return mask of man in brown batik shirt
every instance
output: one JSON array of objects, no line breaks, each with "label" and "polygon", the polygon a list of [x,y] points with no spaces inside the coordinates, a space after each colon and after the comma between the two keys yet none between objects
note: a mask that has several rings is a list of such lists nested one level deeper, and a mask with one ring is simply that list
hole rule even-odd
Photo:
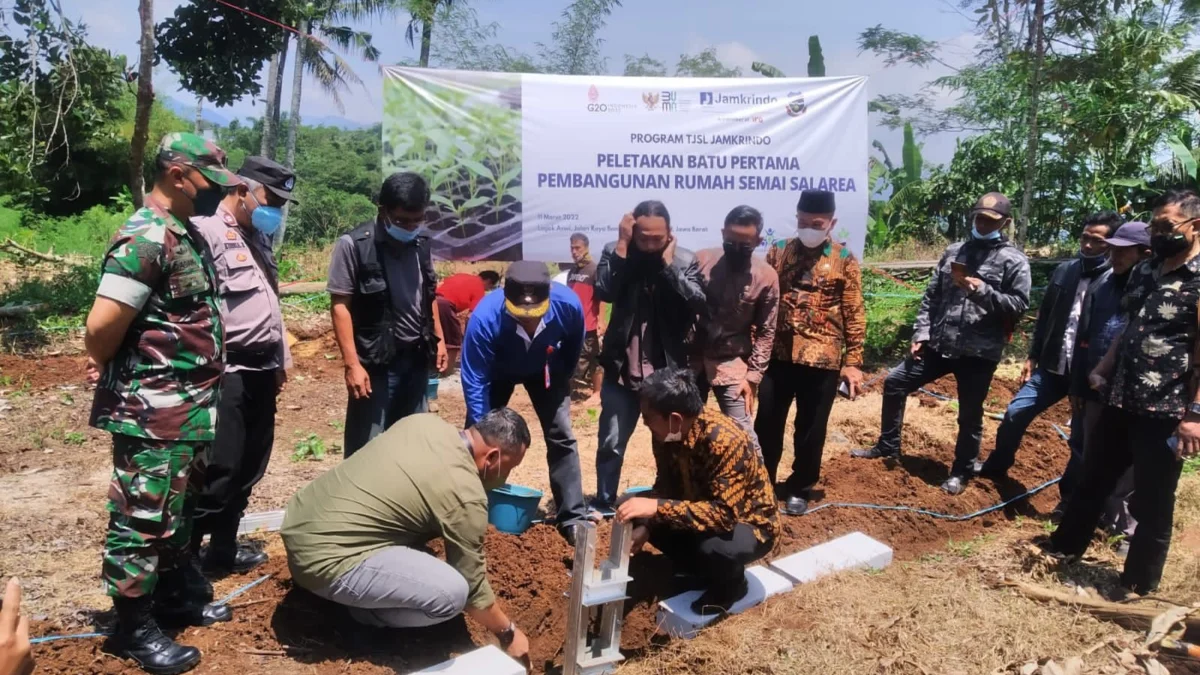
[{"label": "man in brown batik shirt", "polygon": [[828,418],[841,381],[846,382],[846,395],[855,397],[861,384],[866,321],[859,263],[848,248],[831,240],[830,233],[836,224],[834,193],[820,190],[802,191],[797,210],[797,236],[768,251],[767,261],[779,273],[780,303],[771,359],[759,390],[760,408],[754,425],[768,470],[774,482],[782,455],[786,417],[794,399],[797,404],[793,443],[794,455],[792,473],[779,493],[785,514],[798,515],[806,511],[810,490],[818,481]]}]

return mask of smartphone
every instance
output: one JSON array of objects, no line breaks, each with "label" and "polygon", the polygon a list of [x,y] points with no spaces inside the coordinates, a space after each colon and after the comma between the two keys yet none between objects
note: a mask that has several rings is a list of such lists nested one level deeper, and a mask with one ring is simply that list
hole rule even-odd
[{"label": "smartphone", "polygon": [[953,277],[957,279],[965,279],[968,275],[967,265],[965,263],[958,261],[951,261],[951,272]]},{"label": "smartphone", "polygon": [[843,380],[839,385],[837,392],[842,397],[849,399],[850,397],[850,392],[849,387],[847,381]]}]

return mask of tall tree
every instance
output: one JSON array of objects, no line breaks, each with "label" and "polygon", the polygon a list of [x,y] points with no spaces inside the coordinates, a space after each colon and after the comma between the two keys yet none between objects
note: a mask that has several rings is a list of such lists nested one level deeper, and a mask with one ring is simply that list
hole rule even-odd
[{"label": "tall tree", "polygon": [[819,36],[813,35],[808,38],[809,60],[807,66],[807,73],[809,77],[825,77],[826,73],[825,62]]},{"label": "tall tree", "polygon": [[431,62],[438,66],[456,69],[498,72],[540,72],[542,68],[531,56],[495,42],[501,26],[495,22],[480,24],[476,11],[464,2],[441,4],[435,24],[435,38],[431,46]]},{"label": "tall tree", "polygon": [[667,68],[662,62],[652,58],[647,54],[638,57],[628,54],[624,55],[625,61],[624,76],[663,77],[667,75]]},{"label": "tall tree", "polygon": [[271,159],[275,159],[278,142],[278,135],[281,107],[282,85],[285,74],[288,49],[290,34],[281,30],[279,37],[279,46],[271,57],[268,71],[267,90],[263,120],[263,132],[259,151],[260,155]]},{"label": "tall tree", "polygon": [[683,77],[740,77],[742,73],[740,67],[730,67],[720,61],[714,47],[709,47],[694,55],[682,54],[676,67],[676,76]]},{"label": "tall tree", "polygon": [[410,46],[414,46],[418,27],[420,31],[420,46],[419,67],[428,67],[430,59],[435,23],[435,18],[439,13],[439,9],[443,8],[447,9],[453,4],[453,0],[407,0],[409,13],[411,17],[406,30],[406,38]]},{"label": "tall tree", "polygon": [[604,41],[599,36],[614,8],[621,6],[621,0],[575,0],[563,12],[560,21],[555,22],[550,45],[539,43],[540,53],[545,71],[554,73],[583,75],[604,73],[607,60],[600,55],[600,49]]},{"label": "tall tree", "polygon": [[1027,120],[1028,130],[1025,159],[1023,190],[1015,240],[1018,246],[1024,247],[1027,237],[1030,211],[1032,204],[1035,180],[1038,167],[1038,158],[1037,147],[1039,139],[1038,124],[1039,120],[1038,113],[1040,89],[1045,51],[1045,0],[1035,0],[1034,17],[1030,27],[1030,40],[1032,44],[1033,58],[1032,71],[1029,78],[1028,107]]},{"label": "tall tree", "polygon": [[140,52],[136,109],[129,164],[130,178],[130,188],[133,204],[137,208],[141,208],[144,203],[145,188],[143,171],[149,126],[151,107],[154,101],[152,82],[155,47],[153,0],[139,0],[140,36],[139,40]]}]

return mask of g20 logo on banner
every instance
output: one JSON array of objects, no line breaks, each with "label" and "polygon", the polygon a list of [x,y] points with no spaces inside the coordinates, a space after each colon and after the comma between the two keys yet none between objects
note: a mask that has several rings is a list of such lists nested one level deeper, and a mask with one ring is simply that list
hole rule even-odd
[{"label": "g20 logo on banner", "polygon": [[636,104],[608,103],[600,102],[600,93],[598,89],[595,85],[591,85],[588,90],[588,98],[587,111],[595,113],[607,113],[612,114],[636,108]]}]

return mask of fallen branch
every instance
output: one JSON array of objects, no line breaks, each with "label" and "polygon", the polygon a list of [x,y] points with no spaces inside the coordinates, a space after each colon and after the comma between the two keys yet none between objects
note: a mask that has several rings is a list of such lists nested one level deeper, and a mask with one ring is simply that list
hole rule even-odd
[{"label": "fallen branch", "polygon": [[40,312],[45,306],[39,303],[31,303],[29,304],[8,305],[0,307],[0,318],[10,318],[24,316]]},{"label": "fallen branch", "polygon": [[[1116,623],[1133,630],[1146,631],[1150,629],[1156,618],[1163,614],[1164,608],[1145,607],[1091,599],[1072,594],[1050,590],[1023,582],[1006,580],[999,582],[999,586],[1012,588],[1027,598],[1043,602],[1055,602],[1081,609],[1098,618]],[[1188,634],[1200,635],[1200,616],[1190,616],[1182,620]]]},{"label": "fallen branch", "polygon": [[32,258],[39,261],[60,264],[71,264],[72,261],[64,257],[56,255],[52,253],[43,253],[23,246],[17,243],[10,238],[8,238],[0,245],[0,249],[9,250],[18,256]]},{"label": "fallen branch", "polygon": [[250,606],[261,603],[268,602],[271,598],[265,598],[238,603],[227,605],[232,609],[237,609]]}]

